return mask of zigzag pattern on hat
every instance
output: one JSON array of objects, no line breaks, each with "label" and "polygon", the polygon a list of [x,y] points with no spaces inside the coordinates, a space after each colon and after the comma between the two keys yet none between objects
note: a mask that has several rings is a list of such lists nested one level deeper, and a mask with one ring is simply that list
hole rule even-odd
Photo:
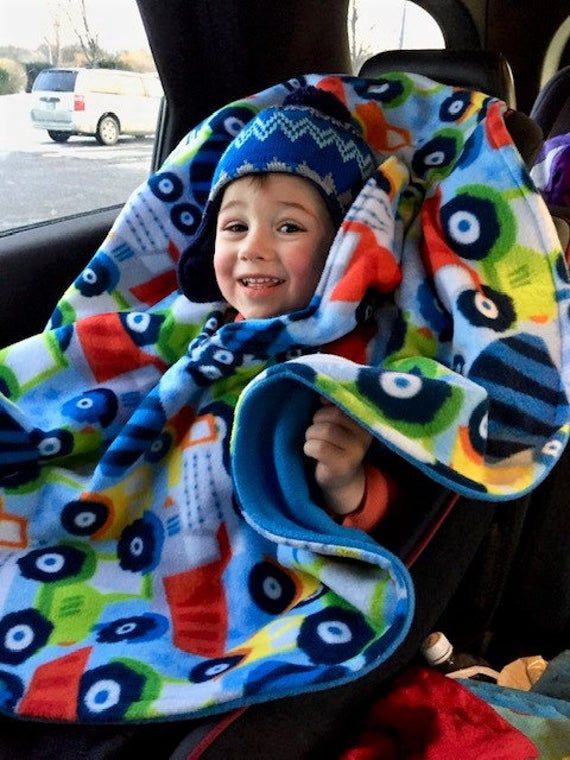
[{"label": "zigzag pattern on hat", "polygon": [[[316,125],[310,117],[306,116],[300,118],[290,119],[285,110],[275,110],[275,111],[263,121],[257,120],[251,124],[251,129],[240,132],[235,139],[235,147],[239,149],[247,141],[253,137],[262,142],[268,139],[277,131],[283,132],[286,137],[293,142],[305,136],[311,137],[320,149],[334,145],[338,149],[340,156],[345,163],[356,160],[363,177],[368,177],[371,166],[370,157],[362,155],[352,139],[344,141],[340,137],[338,129],[324,129]],[[290,109],[298,113],[302,109]]]},{"label": "zigzag pattern on hat", "polygon": [[[286,172],[291,173],[291,169],[295,169],[294,173],[312,180],[323,188],[328,195],[341,195],[338,191],[334,178],[331,172],[324,176],[320,175],[305,162],[298,164],[289,164],[275,157],[265,162],[256,166],[249,160],[243,161],[245,162],[233,170],[231,174],[225,171],[221,172],[214,185],[214,189],[226,183],[233,178],[249,175],[260,170],[275,173]],[[348,203],[352,199],[349,191],[348,196]],[[344,199],[347,191],[341,196]]]}]

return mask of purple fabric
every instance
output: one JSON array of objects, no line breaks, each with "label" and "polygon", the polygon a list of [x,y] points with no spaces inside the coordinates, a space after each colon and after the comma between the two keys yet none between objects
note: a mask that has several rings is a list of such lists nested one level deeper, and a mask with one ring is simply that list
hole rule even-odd
[{"label": "purple fabric", "polygon": [[547,139],[538,156],[531,173],[533,180],[542,194],[546,202],[553,205],[570,207],[570,132]]}]

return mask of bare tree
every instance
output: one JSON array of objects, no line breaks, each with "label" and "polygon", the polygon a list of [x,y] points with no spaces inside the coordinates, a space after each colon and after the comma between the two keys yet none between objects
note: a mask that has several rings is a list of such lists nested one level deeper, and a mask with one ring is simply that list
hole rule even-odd
[{"label": "bare tree", "polygon": [[78,41],[86,61],[89,66],[96,66],[105,56],[104,52],[99,45],[98,34],[92,31],[88,19],[85,0],[67,0],[65,6],[66,15],[73,31]]},{"label": "bare tree", "polygon": [[358,32],[359,23],[358,0],[350,0],[349,9],[349,43],[353,72],[357,73],[365,60],[369,58],[372,52],[368,46],[364,45],[361,37]]},{"label": "bare tree", "polygon": [[407,3],[403,1],[402,8],[402,12],[400,25],[399,44],[399,48],[401,51],[404,47],[404,39],[406,23],[406,17]]},{"label": "bare tree", "polygon": [[61,65],[61,26],[62,18],[61,7],[57,1],[49,0],[48,5],[50,11],[51,21],[51,27],[50,34],[43,37],[41,47],[46,51],[49,64],[52,66],[57,66]]}]

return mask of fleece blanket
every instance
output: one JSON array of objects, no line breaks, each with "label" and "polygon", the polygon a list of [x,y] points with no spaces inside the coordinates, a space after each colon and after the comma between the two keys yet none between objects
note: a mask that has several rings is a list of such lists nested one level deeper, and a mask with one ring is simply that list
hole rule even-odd
[{"label": "fleece blanket", "polygon": [[[0,352],[0,704],[4,712],[21,717],[87,722],[155,720],[197,715],[340,684],[368,672],[393,653],[406,635],[413,613],[413,587],[403,563],[365,533],[338,525],[315,502],[310,469],[302,454],[303,435],[321,396],[332,401],[366,427],[384,445],[454,491],[481,499],[508,500],[533,488],[549,472],[565,445],[568,432],[568,277],[555,230],[503,122],[505,104],[478,92],[451,88],[418,76],[394,73],[374,81],[338,75],[310,75],[280,84],[220,109],[185,137],[157,173],[135,190],[95,257],[62,297],[46,331]],[[216,159],[253,114],[306,84],[333,92],[348,108],[377,156],[378,168],[343,219],[315,295],[305,310],[265,320],[227,322],[225,303],[193,304],[177,291],[176,263],[195,235]]]}]

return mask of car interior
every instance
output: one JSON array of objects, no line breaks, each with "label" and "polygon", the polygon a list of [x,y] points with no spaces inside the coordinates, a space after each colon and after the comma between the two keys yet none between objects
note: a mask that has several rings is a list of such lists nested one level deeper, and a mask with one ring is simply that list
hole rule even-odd
[{"label": "car interior", "polygon": [[[377,539],[402,558],[415,581],[416,612],[405,642],[379,668],[353,682],[330,690],[316,691],[200,719],[150,725],[108,726],[53,725],[0,719],[0,758],[131,758],[144,751],[149,757],[182,760],[193,758],[333,758],[352,741],[372,700],[390,690],[391,680],[408,665],[420,661],[420,644],[431,631],[444,630],[457,649],[482,657],[498,669],[520,656],[539,654],[549,660],[567,648],[570,641],[570,512],[568,502],[570,453],[566,450],[549,476],[531,493],[498,505],[458,495],[389,453],[385,463],[408,484],[406,514]],[[446,49],[378,50],[355,71],[351,69],[347,31],[348,0],[265,0],[171,0],[167,3],[136,0],[164,91],[151,164],[155,171],[192,127],[225,103],[299,75],[315,72],[343,73],[373,79],[392,71],[413,72],[450,85],[478,90],[503,100],[508,107],[505,123],[529,171],[547,137],[570,130],[570,37],[560,46],[554,71],[543,71],[543,63],[555,32],[569,20],[567,6],[562,0],[505,2],[490,0],[415,0],[441,27]],[[7,346],[42,330],[62,293],[93,256],[121,210],[114,206],[0,233],[0,346]],[[570,208],[548,207],[564,252],[570,241]]]}]

